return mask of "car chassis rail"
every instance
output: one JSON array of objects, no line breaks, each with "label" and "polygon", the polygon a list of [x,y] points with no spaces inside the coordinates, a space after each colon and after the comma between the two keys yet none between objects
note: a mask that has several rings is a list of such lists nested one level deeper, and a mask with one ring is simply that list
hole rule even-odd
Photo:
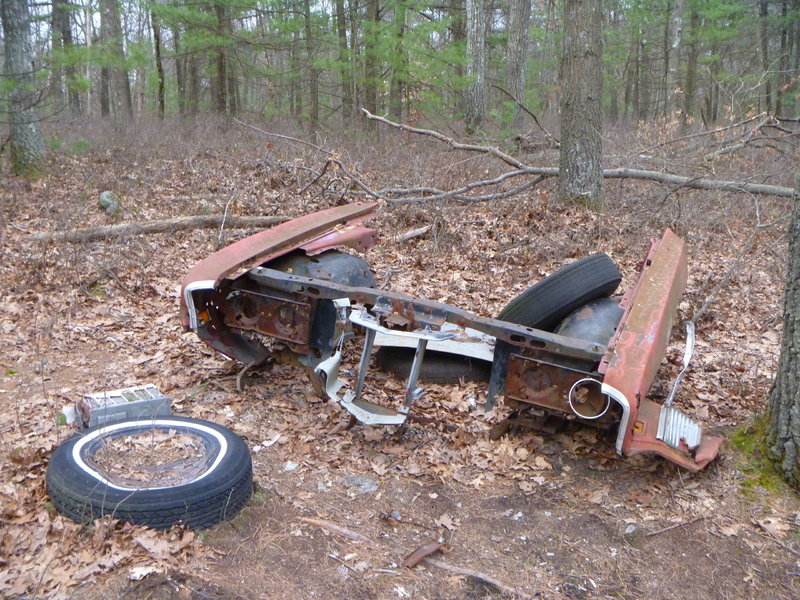
[{"label": "car chassis rail", "polygon": [[[652,451],[694,472],[702,468],[717,455],[722,438],[702,437],[700,426],[670,405],[663,406],[645,397],[665,352],[677,307],[686,279],[686,252],[684,242],[669,230],[653,244],[637,282],[622,299],[623,316],[607,346],[477,315],[453,306],[397,292],[354,286],[283,272],[268,267],[271,259],[299,248],[310,254],[343,245],[365,249],[378,242],[374,230],[360,226],[376,206],[359,204],[321,211],[262,232],[208,256],[184,278],[181,300],[183,324],[217,350],[246,364],[256,364],[271,356],[304,367],[320,396],[334,400],[365,424],[403,424],[422,391],[416,384],[428,343],[454,337],[453,331],[440,331],[444,323],[481,332],[495,339],[492,371],[487,392],[486,410],[491,410],[497,397],[504,394],[508,401],[586,420],[619,418],[616,450],[623,455]],[[402,405],[395,410],[362,398],[373,343],[377,332],[416,339],[416,350]],[[355,389],[339,393],[345,384],[339,378],[342,344],[353,324],[366,330]],[[573,405],[578,387],[604,407],[601,414],[583,414]],[[249,332],[277,339],[285,346],[277,355]],[[612,401],[618,407],[614,417],[606,414]]]}]

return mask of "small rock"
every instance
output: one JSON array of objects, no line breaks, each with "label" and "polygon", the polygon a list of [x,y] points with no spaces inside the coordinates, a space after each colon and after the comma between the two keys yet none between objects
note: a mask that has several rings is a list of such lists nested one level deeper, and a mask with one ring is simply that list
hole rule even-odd
[{"label": "small rock", "polygon": [[289,471],[294,471],[300,465],[297,463],[291,462],[287,462],[285,465],[283,470],[288,472]]},{"label": "small rock", "polygon": [[349,488],[354,492],[358,494],[365,494],[374,492],[378,490],[378,483],[372,478],[367,476],[357,475],[353,475],[344,478],[343,482],[345,486]]}]

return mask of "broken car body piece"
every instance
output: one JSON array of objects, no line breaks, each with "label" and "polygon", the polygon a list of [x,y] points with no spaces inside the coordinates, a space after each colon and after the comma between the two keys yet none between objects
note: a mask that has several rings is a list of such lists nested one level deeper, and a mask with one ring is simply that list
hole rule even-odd
[{"label": "broken car body piece", "polygon": [[[489,411],[500,394],[511,407],[617,427],[616,451],[621,454],[656,453],[693,472],[702,468],[717,455],[722,438],[703,437],[701,427],[669,403],[662,405],[646,397],[666,350],[678,304],[687,279],[686,244],[670,230],[653,243],[637,282],[618,303],[604,299],[588,302],[552,332],[476,315],[462,309],[402,293],[376,289],[371,273],[362,259],[333,250],[343,246],[364,252],[378,243],[377,231],[362,225],[377,209],[376,203],[356,203],[309,214],[243,239],[203,259],[184,278],[181,296],[181,322],[215,350],[248,366],[271,358],[304,367],[320,396],[334,400],[357,419],[366,424],[402,424],[422,392],[416,382],[428,349],[493,360],[486,407]],[[396,409],[364,399],[364,383],[375,342],[416,348],[403,401]],[[342,343],[352,337],[353,327],[365,330],[365,340],[354,389],[343,392],[339,374]],[[574,323],[601,321],[600,334],[584,335]]]}]

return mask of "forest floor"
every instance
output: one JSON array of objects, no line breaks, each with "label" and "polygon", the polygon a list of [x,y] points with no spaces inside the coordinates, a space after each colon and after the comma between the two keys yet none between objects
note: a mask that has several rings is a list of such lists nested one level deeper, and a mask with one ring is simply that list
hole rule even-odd
[{"label": "forest floor", "polygon": [[[378,281],[388,280],[388,287],[460,306],[481,315],[495,315],[511,298],[566,263],[596,251],[610,254],[630,286],[653,238],[669,225],[688,241],[691,271],[679,318],[691,318],[708,298],[712,304],[698,324],[697,353],[676,401],[709,432],[737,438],[747,453],[727,442],[715,463],[692,475],[657,457],[616,457],[611,433],[573,427],[553,436],[524,432],[492,442],[486,433],[505,410],[483,411],[484,390],[478,385],[428,385],[418,410],[434,422],[405,429],[357,426],[341,432],[342,410],[316,398],[304,376],[292,366],[268,366],[247,378],[244,392],[235,391],[236,365],[213,353],[178,321],[178,282],[196,261],[247,232],[204,230],[133,236],[80,244],[34,242],[30,233],[199,214],[296,216],[359,198],[338,171],[309,186],[326,159],[312,148],[236,127],[223,132],[207,122],[190,131],[147,123],[134,130],[86,133],[66,126],[50,136],[53,151],[46,175],[31,182],[5,174],[0,181],[0,465],[0,598],[134,599],[499,598],[509,594],[480,579],[433,566],[402,568],[403,557],[446,532],[453,539],[441,562],[486,574],[528,598],[800,598],[800,500],[763,467],[751,420],[763,410],[779,356],[789,201],[722,192],[695,191],[630,180],[607,181],[604,212],[556,203],[554,179],[509,199],[483,203],[383,204],[372,224],[382,232],[382,243],[366,255]],[[154,531],[106,519],[82,527],[58,515],[47,500],[44,479],[48,456],[71,431],[55,424],[58,411],[84,393],[152,382],[173,400],[174,413],[218,421],[241,435],[252,449],[257,492],[239,517],[208,532]],[[320,141],[373,188],[429,186],[443,188],[496,174],[498,166],[485,156],[461,154],[427,140],[383,130],[379,140]],[[651,146],[676,134],[665,128],[606,143],[611,166],[632,166],[790,186],[797,153],[750,148],[702,162],[718,139],[707,137],[653,151]],[[684,338],[678,328],[653,393],[662,398],[680,365]],[[351,541],[299,518],[321,519],[370,538],[370,543]],[[123,215],[111,218],[96,203],[104,189],[122,197]],[[399,395],[403,383],[376,374],[369,384],[391,398]],[[557,164],[557,152],[541,148],[524,159],[541,167]],[[367,493],[348,485],[353,474],[372,478],[378,489]],[[400,243],[401,233],[431,224],[427,236]]]}]

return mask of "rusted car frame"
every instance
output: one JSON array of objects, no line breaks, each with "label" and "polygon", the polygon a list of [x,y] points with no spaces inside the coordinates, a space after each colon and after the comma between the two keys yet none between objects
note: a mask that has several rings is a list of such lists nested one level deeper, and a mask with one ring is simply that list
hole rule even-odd
[{"label": "rusted car frame", "polygon": [[[653,244],[637,282],[621,300],[622,315],[607,343],[570,337],[481,316],[456,307],[401,293],[296,274],[272,268],[276,259],[295,251],[310,256],[343,246],[365,251],[378,243],[377,231],[362,225],[378,208],[375,203],[357,203],[310,214],[255,234],[218,251],[197,264],[184,278],[181,296],[181,322],[214,349],[247,365],[257,364],[270,357],[304,367],[320,396],[336,401],[359,421],[369,424],[403,424],[422,391],[416,384],[426,349],[474,330],[494,342],[492,369],[487,394],[487,411],[501,395],[512,405],[581,420],[618,424],[616,448],[620,454],[656,453],[693,472],[702,468],[716,456],[722,439],[702,436],[701,427],[671,406],[659,404],[647,397],[669,340],[678,303],[686,281],[686,251],[684,242],[669,230]],[[380,405],[363,398],[364,384],[376,336],[400,336],[417,348],[403,400],[397,408]],[[353,326],[366,332],[355,388],[343,391],[345,384],[338,378],[342,344],[350,338]]]}]

